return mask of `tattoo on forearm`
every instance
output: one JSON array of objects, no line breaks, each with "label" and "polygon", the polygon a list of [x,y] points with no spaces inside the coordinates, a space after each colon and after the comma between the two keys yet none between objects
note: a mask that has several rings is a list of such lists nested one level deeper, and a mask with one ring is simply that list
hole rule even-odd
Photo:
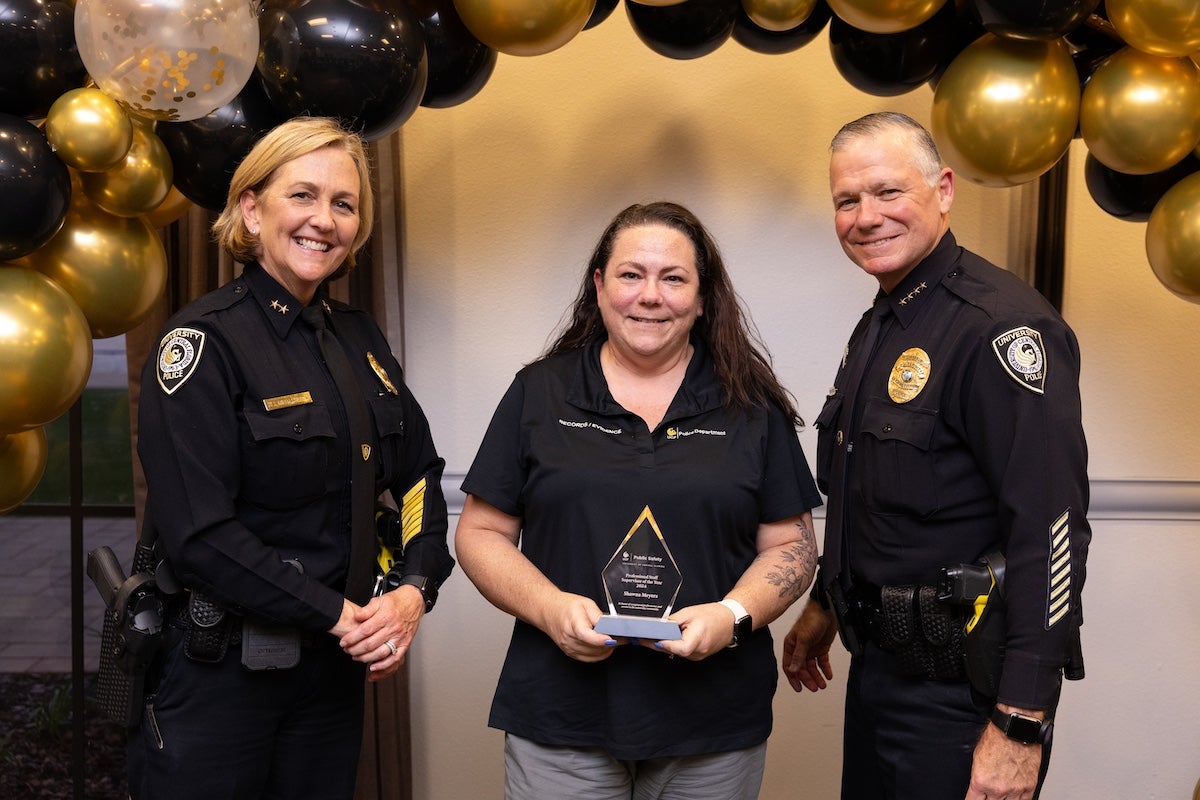
[{"label": "tattoo on forearm", "polygon": [[791,546],[779,553],[777,562],[767,576],[768,581],[779,588],[779,596],[789,598],[793,601],[801,597],[808,588],[815,573],[818,558],[814,537],[803,520],[797,523],[803,534],[802,538]]}]

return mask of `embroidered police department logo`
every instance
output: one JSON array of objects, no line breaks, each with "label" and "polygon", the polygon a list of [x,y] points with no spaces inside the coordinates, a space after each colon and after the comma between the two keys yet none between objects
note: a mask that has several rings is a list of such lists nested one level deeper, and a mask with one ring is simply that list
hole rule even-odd
[{"label": "embroidered police department logo", "polygon": [[160,387],[169,395],[179,389],[193,374],[201,356],[206,335],[203,331],[190,328],[176,328],[164,336],[160,343],[157,358],[157,377]]},{"label": "embroidered police department logo", "polygon": [[1042,340],[1040,332],[1028,327],[1017,327],[997,337],[992,341],[993,349],[1004,369],[1018,384],[1038,394],[1044,394],[1046,375],[1046,365]]},{"label": "embroidered police department logo", "polygon": [[900,355],[894,365],[888,379],[888,395],[896,403],[906,403],[912,400],[922,391],[930,376],[931,363],[928,355],[922,348],[909,348]]}]

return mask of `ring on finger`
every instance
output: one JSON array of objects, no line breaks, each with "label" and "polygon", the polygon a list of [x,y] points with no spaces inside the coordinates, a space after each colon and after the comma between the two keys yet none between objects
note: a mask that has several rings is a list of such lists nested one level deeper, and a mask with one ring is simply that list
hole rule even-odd
[{"label": "ring on finger", "polygon": [[389,639],[385,641],[385,645],[389,650],[392,656],[398,654],[398,648],[396,644]]}]

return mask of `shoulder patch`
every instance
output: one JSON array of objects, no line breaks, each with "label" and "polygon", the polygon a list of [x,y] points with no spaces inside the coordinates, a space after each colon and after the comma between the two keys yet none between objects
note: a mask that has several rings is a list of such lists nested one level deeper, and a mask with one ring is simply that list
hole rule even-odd
[{"label": "shoulder patch", "polygon": [[157,376],[159,385],[167,395],[172,394],[182,386],[193,374],[200,360],[206,336],[205,332],[193,328],[182,327],[176,328],[165,335],[160,342],[157,357]]},{"label": "shoulder patch", "polygon": [[1039,395],[1044,394],[1047,366],[1040,332],[1028,327],[1018,327],[1004,333],[992,340],[992,347],[1001,365],[1009,375],[1020,385]]}]

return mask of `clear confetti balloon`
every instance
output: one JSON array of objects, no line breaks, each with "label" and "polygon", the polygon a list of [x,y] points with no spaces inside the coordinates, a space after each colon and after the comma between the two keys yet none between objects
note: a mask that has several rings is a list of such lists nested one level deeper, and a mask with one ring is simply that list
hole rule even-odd
[{"label": "clear confetti balloon", "polygon": [[199,118],[232,100],[251,77],[258,51],[259,39],[256,7],[247,0],[78,0],[75,11],[75,34],[81,60],[100,89],[139,115],[158,120],[182,121]]}]

